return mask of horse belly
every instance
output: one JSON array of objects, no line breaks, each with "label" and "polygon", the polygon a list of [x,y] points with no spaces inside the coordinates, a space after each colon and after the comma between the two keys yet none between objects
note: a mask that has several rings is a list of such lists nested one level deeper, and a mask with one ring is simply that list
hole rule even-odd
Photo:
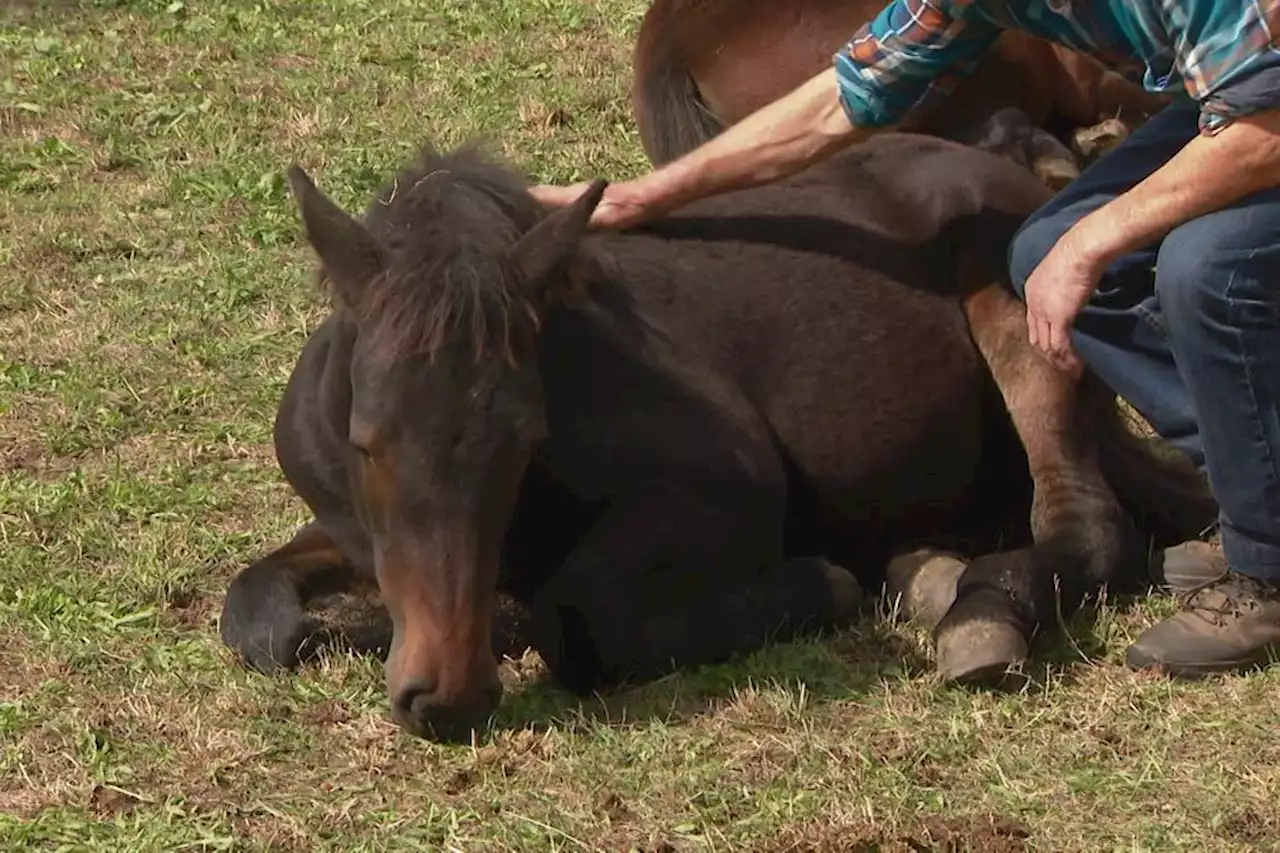
[{"label": "horse belly", "polygon": [[[847,529],[915,530],[944,520],[967,500],[979,464],[983,440],[987,375],[955,300],[898,294],[869,311],[874,302],[860,300],[843,313],[837,311],[809,317],[803,344],[790,350],[772,379],[767,415],[805,489],[816,497],[823,512]],[[850,288],[866,287],[867,282],[856,282]]]}]

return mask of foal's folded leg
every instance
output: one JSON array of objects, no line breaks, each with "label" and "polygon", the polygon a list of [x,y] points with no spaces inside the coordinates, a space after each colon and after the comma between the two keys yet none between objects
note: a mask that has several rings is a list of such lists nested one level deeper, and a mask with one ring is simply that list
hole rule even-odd
[{"label": "foal's folded leg", "polygon": [[296,667],[325,646],[340,645],[362,653],[386,649],[390,639],[390,623],[377,621],[337,635],[328,630],[306,612],[307,600],[329,593],[349,591],[363,583],[372,589],[372,584],[348,559],[324,527],[314,521],[300,528],[289,542],[246,567],[231,580],[224,603],[219,632],[224,642],[242,656],[251,667],[265,672]]},{"label": "foal's folded leg", "polygon": [[586,692],[608,683],[654,677],[675,668],[710,662],[757,646],[771,634],[815,622],[824,624],[853,610],[860,593],[852,575],[818,561],[802,561],[780,570],[782,494],[750,494],[750,487],[702,499],[676,486],[654,486],[619,497],[584,537],[556,576],[534,597],[532,639],[558,681],[570,690]]},{"label": "foal's folded leg", "polygon": [[[225,598],[220,625],[221,639],[253,668],[263,672],[293,669],[310,659],[322,648],[385,657],[392,643],[393,624],[381,599],[374,575],[355,566],[318,521],[302,526],[289,542],[244,568],[232,579]],[[519,606],[500,607],[493,624],[493,649],[497,658],[521,652],[527,645]],[[333,615],[341,618],[341,626],[325,624],[308,613],[308,604],[315,605],[328,596],[357,594],[361,600],[355,613],[345,606]]]},{"label": "foal's folded leg", "polygon": [[1055,192],[1080,176],[1080,166],[1074,154],[1051,134],[1036,126],[1024,111],[1015,107],[1006,107],[984,116],[953,136],[960,143],[1001,156],[1029,169]]},{"label": "foal's folded leg", "polygon": [[771,642],[785,642],[843,627],[861,612],[866,597],[852,573],[819,557],[794,558],[754,575],[723,578],[723,585],[692,601],[672,601],[669,606],[648,615],[643,621],[643,632],[623,670],[625,675],[632,678],[655,678],[675,669],[725,662],[733,656],[752,652]]},{"label": "foal's folded leg", "polygon": [[1033,128],[1027,142],[1027,150],[1032,170],[1048,187],[1056,192],[1062,189],[1081,175],[1080,163],[1074,153],[1050,133],[1040,128]]}]

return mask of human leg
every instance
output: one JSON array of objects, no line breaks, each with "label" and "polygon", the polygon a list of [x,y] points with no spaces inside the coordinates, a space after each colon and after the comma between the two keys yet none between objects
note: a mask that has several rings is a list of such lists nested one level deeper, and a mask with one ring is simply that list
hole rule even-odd
[{"label": "human leg", "polygon": [[[1204,468],[1204,453],[1191,399],[1176,367],[1155,285],[1156,245],[1124,255],[1108,268],[1095,295],[1078,317],[1071,335],[1081,359],[1118,394],[1137,409],[1163,439],[1188,456],[1197,467]],[[1010,269],[1013,286],[1019,297],[1024,298],[1027,279],[1056,243],[1077,221],[1131,188],[1173,156],[1196,132],[1196,110],[1181,105],[1168,108],[1091,166],[1076,180],[1024,223],[1010,247]]]},{"label": "human leg", "polygon": [[1155,665],[1179,675],[1251,667],[1280,649],[1280,294],[1274,287],[1280,276],[1280,188],[1256,193],[1235,204],[1182,225],[1166,237],[1157,256],[1156,289],[1180,372],[1197,413],[1209,480],[1221,508],[1220,531],[1228,572],[1188,597],[1184,611],[1150,629],[1137,640],[1127,656],[1132,666]]}]

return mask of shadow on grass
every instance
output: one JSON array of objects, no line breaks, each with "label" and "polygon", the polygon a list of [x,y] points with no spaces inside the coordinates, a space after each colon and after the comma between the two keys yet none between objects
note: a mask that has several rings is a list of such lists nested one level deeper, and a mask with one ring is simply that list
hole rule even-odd
[{"label": "shadow on grass", "polygon": [[[791,705],[809,708],[833,701],[858,701],[886,683],[916,681],[933,677],[933,664],[922,652],[930,640],[910,625],[898,626],[880,609],[839,633],[775,644],[720,664],[683,669],[651,681],[620,686],[589,696],[576,695],[558,686],[523,640],[525,613],[509,601],[499,606],[495,622],[495,651],[510,661],[507,669],[515,676],[486,736],[505,730],[593,727],[642,727],[656,723],[671,725],[718,711],[749,690],[777,690]],[[947,686],[947,690],[1012,692],[1070,687],[1113,651],[1117,621],[1144,607],[1150,596],[1129,591],[1089,602],[1055,630],[1042,634],[1034,645],[1031,660],[1016,675],[997,687]],[[362,600],[363,645],[372,636],[382,637],[375,655],[383,659],[390,636],[391,624],[378,604]],[[322,632],[328,641],[317,639],[317,646],[346,646],[341,637],[353,637],[352,623],[339,630]]]},{"label": "shadow on grass", "polygon": [[866,696],[885,682],[918,678],[931,668],[910,639],[879,620],[869,617],[837,634],[768,645],[756,651],[719,664],[681,670],[652,681],[620,686],[585,698],[559,688],[547,674],[524,683],[508,695],[493,721],[493,730],[604,725],[614,727],[641,727],[657,722],[668,726],[719,710],[748,691],[777,689],[794,709]]},{"label": "shadow on grass", "polygon": [[[743,690],[780,688],[809,706],[834,699],[849,699],[864,695],[885,681],[917,678],[931,669],[907,629],[900,630],[869,612],[862,620],[840,632],[766,645],[757,651],[714,665],[683,669],[654,680],[617,686],[586,697],[560,688],[527,643],[527,613],[519,604],[500,594],[494,620],[494,650],[500,659],[508,658],[505,696],[489,730],[571,728],[587,725],[641,726],[656,722],[671,724],[713,711],[734,700]],[[302,646],[303,665],[330,654],[369,656],[384,660],[390,645],[392,625],[374,590],[326,592],[307,601],[305,607],[319,629]]]}]

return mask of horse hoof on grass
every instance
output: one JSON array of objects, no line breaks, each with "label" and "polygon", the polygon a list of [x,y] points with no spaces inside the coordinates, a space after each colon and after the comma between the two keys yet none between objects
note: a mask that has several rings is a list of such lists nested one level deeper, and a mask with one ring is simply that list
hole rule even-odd
[{"label": "horse hoof on grass", "polygon": [[242,658],[248,667],[265,674],[271,674],[295,669],[313,654],[318,644],[319,626],[309,618],[287,625],[274,624],[230,625],[224,623],[221,633],[222,641]]},{"label": "horse hoof on grass", "polygon": [[1029,655],[1029,644],[1016,627],[1005,622],[981,619],[973,619],[940,631],[936,643],[937,668],[945,682],[980,687],[998,688],[1011,686],[1024,681],[1019,674],[1009,670],[1026,662]]},{"label": "horse hoof on grass", "polygon": [[935,550],[925,548],[897,556],[888,564],[885,581],[891,606],[896,598],[906,619],[930,630],[934,629],[947,613],[957,596],[957,583],[967,564],[960,556],[951,552]]},{"label": "horse hoof on grass", "polygon": [[832,597],[833,616],[837,623],[843,623],[857,616],[861,611],[866,599],[862,586],[850,572],[839,566],[823,561],[823,569]]},{"label": "horse hoof on grass", "polygon": [[861,586],[851,573],[841,568],[832,566],[828,570],[828,579],[832,589],[835,612],[837,621],[844,622],[856,617],[861,611],[866,599]]},{"label": "horse hoof on grass", "polygon": [[820,591],[821,601],[805,600],[804,608],[812,607],[822,614],[819,618],[824,627],[842,627],[862,615],[868,600],[863,588],[854,575],[846,569],[821,557],[807,556],[788,559],[782,570],[788,576],[802,575],[812,579],[814,589]]}]

